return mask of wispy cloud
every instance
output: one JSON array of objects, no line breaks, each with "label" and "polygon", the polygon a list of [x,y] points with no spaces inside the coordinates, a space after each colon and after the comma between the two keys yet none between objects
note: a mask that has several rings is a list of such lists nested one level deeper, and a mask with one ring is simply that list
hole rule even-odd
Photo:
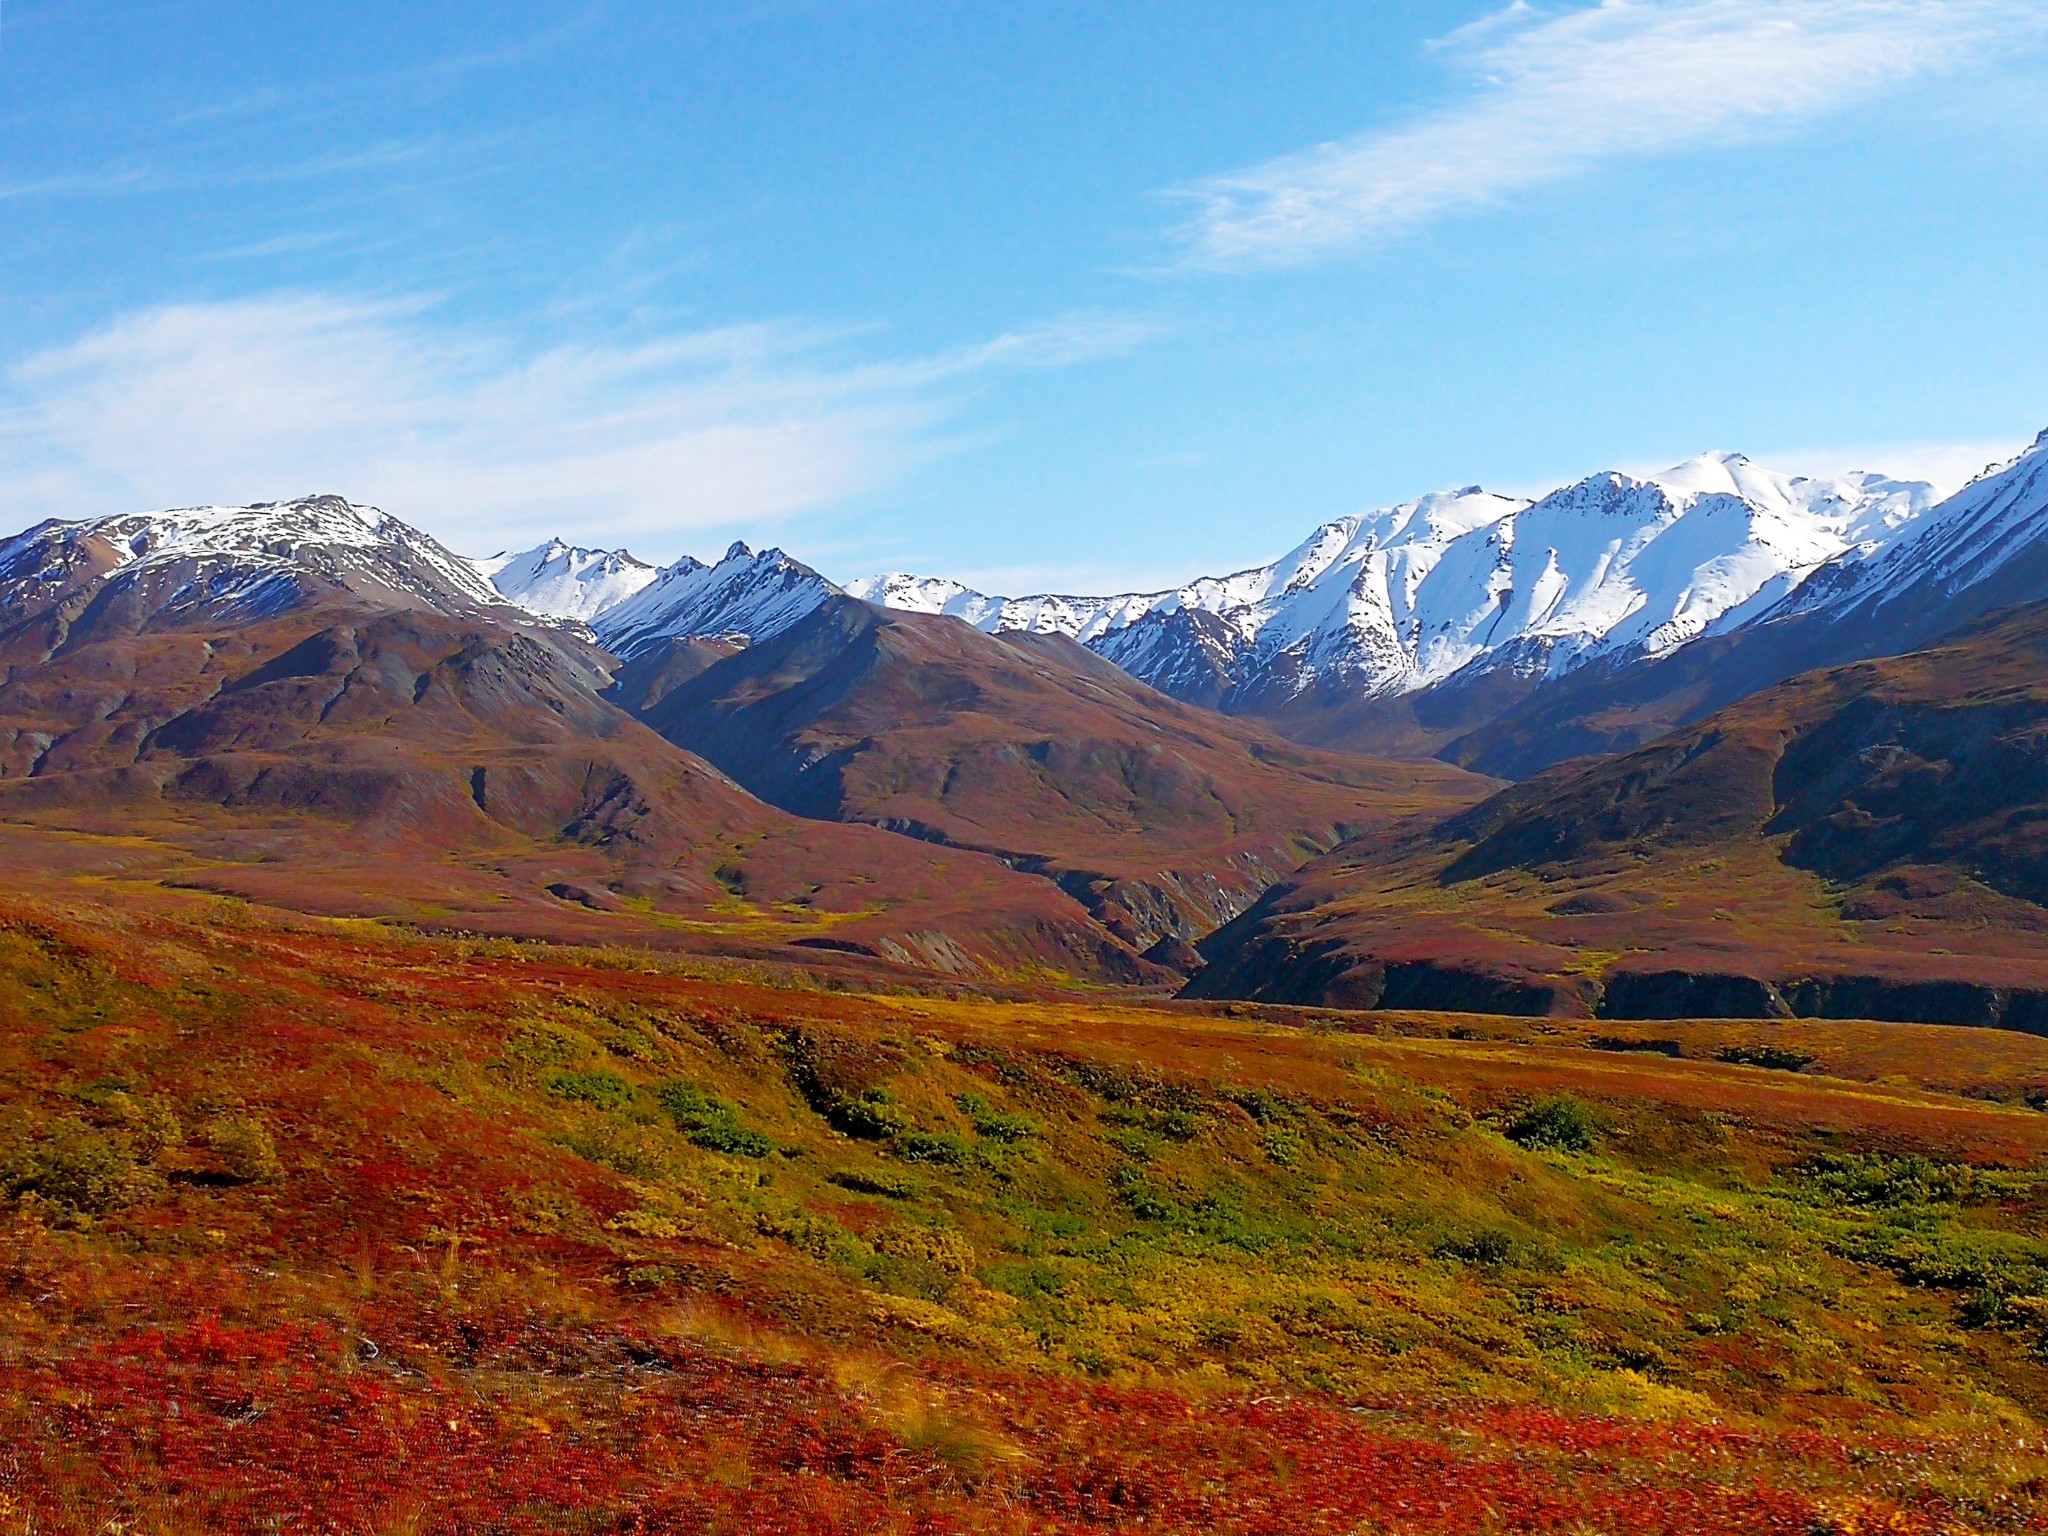
[{"label": "wispy cloud", "polygon": [[1846,108],[1915,77],[1953,70],[2048,34],[2048,10],[2036,0],[1613,0],[1553,11],[1516,2],[1441,40],[1431,50],[1464,71],[1471,82],[1464,99],[1433,113],[1181,189],[1199,208],[1185,231],[1189,264],[1223,269],[1298,264],[1329,256],[1620,158],[1740,142]]},{"label": "wispy cloud", "polygon": [[637,540],[658,555],[695,531],[765,525],[886,486],[946,447],[947,422],[968,385],[1000,368],[1059,366],[1139,345],[1146,329],[1116,317],[1080,317],[935,356],[851,361],[847,334],[783,325],[742,326],[525,352],[500,336],[445,324],[429,303],[365,303],[312,294],[144,310],[12,366],[0,387],[0,500],[10,527],[37,519],[200,502],[251,502],[327,489],[374,502],[479,552],[550,534]]},{"label": "wispy cloud", "polygon": [[1763,463],[1784,466],[1794,472],[1816,476],[1839,475],[1859,470],[1880,472],[1900,480],[1924,480],[1945,494],[1952,493],[1991,467],[2001,465],[2026,448],[2032,437],[2021,436],[2006,440],[1983,440],[1955,443],[1905,442],[1823,447],[1796,447],[1757,455]]}]

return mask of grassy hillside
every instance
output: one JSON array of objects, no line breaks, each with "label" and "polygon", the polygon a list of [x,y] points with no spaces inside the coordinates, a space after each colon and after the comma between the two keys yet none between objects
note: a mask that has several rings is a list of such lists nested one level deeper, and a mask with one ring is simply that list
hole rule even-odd
[{"label": "grassy hillside", "polygon": [[2048,1404],[2048,1118],[2026,1104],[2048,1080],[2048,1043],[2008,1036],[1998,1056],[1957,1054],[1969,1032],[1829,1024],[1802,1072],[1702,1059],[1712,1026],[1682,1025],[1678,1057],[1520,1025],[1337,1016],[861,995],[640,954],[433,939],[136,887],[51,884],[0,909],[0,1173],[11,1208],[0,1257],[0,1528],[28,1530],[757,1530],[1998,1531],[2036,1528],[2048,1504],[2040,1419]]}]

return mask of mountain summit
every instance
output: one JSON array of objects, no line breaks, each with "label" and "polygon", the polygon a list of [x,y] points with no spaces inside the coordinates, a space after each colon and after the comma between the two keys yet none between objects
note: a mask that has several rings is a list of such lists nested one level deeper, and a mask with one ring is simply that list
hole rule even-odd
[{"label": "mountain summit", "polygon": [[1933,486],[1865,473],[1821,480],[1769,471],[1738,455],[1715,452],[1641,480],[1615,471],[1592,476],[1533,502],[1468,487],[1325,525],[1274,564],[1161,592],[1098,597],[991,597],[955,584],[898,574],[851,582],[850,594],[911,611],[952,613],[986,630],[1066,634],[1171,694],[1245,713],[1268,713],[1318,686],[1368,698],[1418,692],[1465,672],[1501,668],[1525,677],[1556,676],[1602,655],[1662,655],[1698,637],[1737,625],[1784,597],[1829,562],[1892,542],[1938,500]]},{"label": "mountain summit", "polygon": [[322,593],[344,593],[384,605],[461,614],[510,608],[507,600],[467,561],[396,517],[334,495],[242,507],[196,507],[70,522],[48,520],[0,544],[0,612],[9,627],[85,598],[103,616],[119,608],[138,628],[165,610],[251,619],[292,608]]},{"label": "mountain summit", "polygon": [[658,570],[624,551],[588,550],[554,539],[539,547],[519,553],[503,553],[474,562],[476,568],[505,598],[541,616],[586,621],[628,599],[658,577]]}]

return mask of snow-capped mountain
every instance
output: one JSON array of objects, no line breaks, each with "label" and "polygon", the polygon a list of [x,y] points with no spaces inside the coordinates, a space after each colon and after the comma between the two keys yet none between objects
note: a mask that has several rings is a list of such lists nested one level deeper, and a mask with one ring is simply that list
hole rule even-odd
[{"label": "snow-capped mountain", "polygon": [[715,566],[686,557],[663,569],[634,595],[596,615],[591,627],[610,651],[629,661],[669,638],[744,636],[753,643],[781,633],[840,591],[815,571],[774,548],[757,552],[736,541]]},{"label": "snow-capped mountain", "polygon": [[1781,475],[1733,454],[1707,454],[1642,480],[1616,472],[1595,475],[1534,502],[1468,487],[1324,525],[1277,563],[1169,591],[1100,597],[991,597],[952,582],[895,574],[850,583],[851,595],[906,610],[953,614],[988,631],[1018,630],[1066,634],[1169,693],[1200,702],[1266,708],[1322,683],[1369,696],[1426,689],[1466,670],[1505,666],[1524,676],[1557,675],[1597,656],[1660,654],[1763,613],[1832,561],[1867,558],[1919,521],[1938,498],[1933,486],[1868,474],[1821,479]]},{"label": "snow-capped mountain", "polygon": [[358,506],[333,495],[242,507],[197,507],[71,522],[46,521],[0,544],[0,622],[20,621],[90,589],[97,605],[119,604],[133,611],[136,623],[169,610],[204,610],[222,617],[252,618],[283,611],[321,592],[345,591],[382,606],[434,608],[451,614],[506,609],[506,602],[472,565],[422,532],[375,508]]},{"label": "snow-capped mountain", "polygon": [[639,592],[656,579],[659,570],[622,550],[594,550],[571,546],[558,539],[520,553],[503,552],[471,563],[502,597],[539,616],[588,622]]},{"label": "snow-capped mountain", "polygon": [[1832,626],[1877,625],[1921,640],[1993,608],[2048,598],[2048,430],[2025,451],[2003,465],[1995,465],[1895,537],[1867,545],[1836,562],[1775,605],[1767,617],[1775,621],[1803,614],[1824,614]]}]

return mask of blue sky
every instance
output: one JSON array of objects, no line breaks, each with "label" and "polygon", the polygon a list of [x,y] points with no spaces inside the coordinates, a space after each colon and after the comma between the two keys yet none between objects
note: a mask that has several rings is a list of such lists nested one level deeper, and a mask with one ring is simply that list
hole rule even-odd
[{"label": "blue sky", "polygon": [[754,3],[253,4],[253,0],[8,0],[0,17],[0,523],[331,490],[380,504],[476,554],[559,534],[664,559],[738,538],[782,544],[836,577],[907,567],[1010,590],[1148,585],[1269,559],[1323,519],[1453,484],[1533,491],[1608,466],[1642,468],[1725,447],[1798,471],[1869,467],[1956,480],[2048,422],[2048,3],[2023,0],[1612,0],[1606,4],[983,0],[758,0]]}]

